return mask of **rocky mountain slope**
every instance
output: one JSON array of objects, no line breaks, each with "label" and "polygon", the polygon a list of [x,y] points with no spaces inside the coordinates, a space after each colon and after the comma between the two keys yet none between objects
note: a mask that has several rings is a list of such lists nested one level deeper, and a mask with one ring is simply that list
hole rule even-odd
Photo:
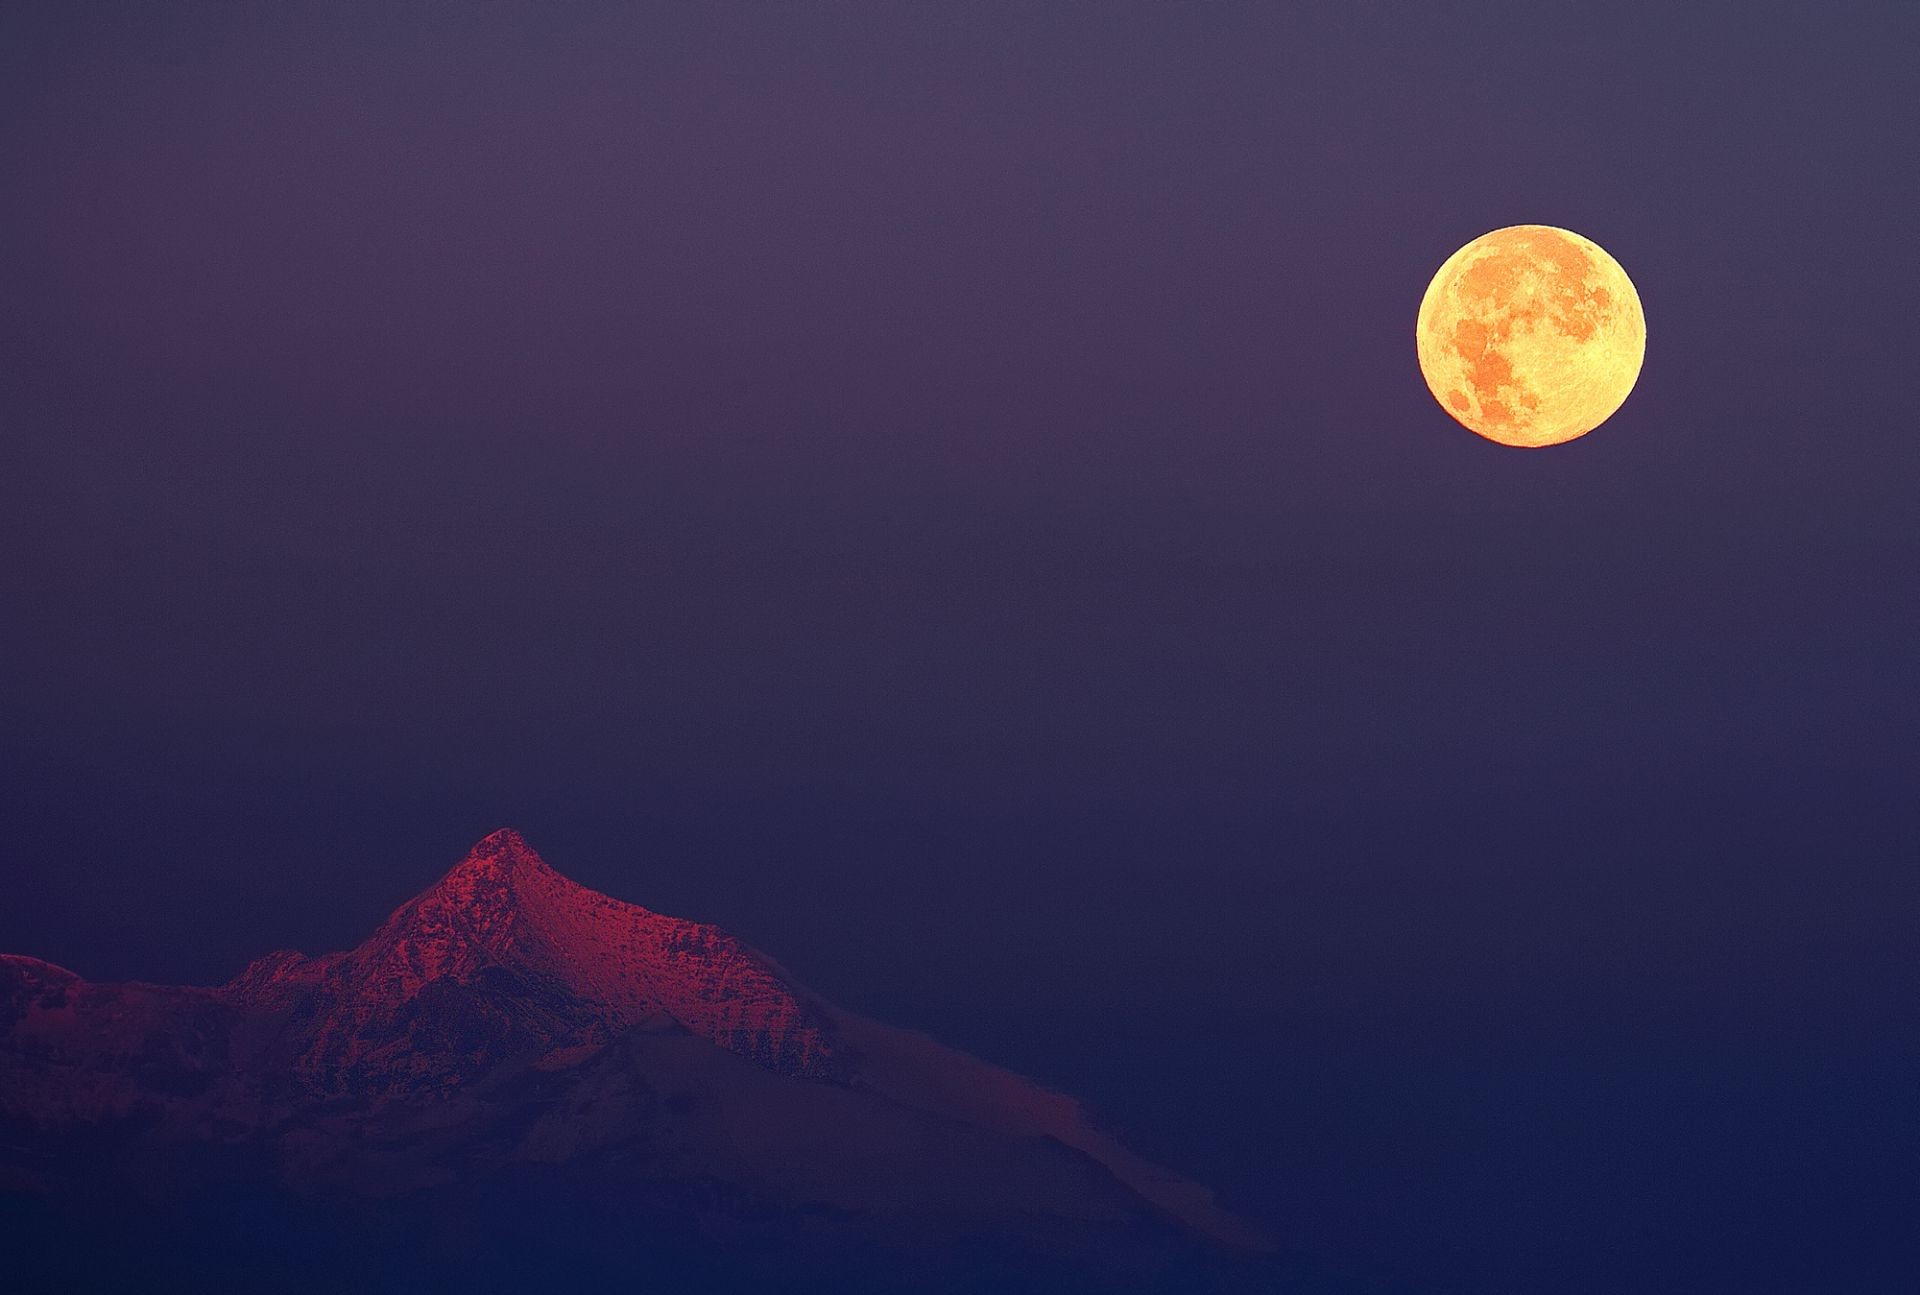
[{"label": "rocky mountain slope", "polygon": [[657,1223],[696,1198],[730,1203],[703,1209],[695,1230],[778,1216],[786,1230],[796,1210],[917,1229],[1028,1231],[1057,1226],[1089,1234],[1182,1236],[1215,1247],[1258,1247],[1258,1240],[1196,1185],[1144,1161],[1091,1122],[1075,1101],[919,1035],[867,1021],[816,998],[773,961],[716,927],[661,915],[580,887],[553,870],[513,831],[497,831],[354,950],[320,956],[274,952],[218,988],[95,983],[31,957],[0,957],[0,1190],[58,1198],[105,1191],[161,1194],[265,1184],[291,1195],[396,1199],[536,1173],[590,1179]]}]

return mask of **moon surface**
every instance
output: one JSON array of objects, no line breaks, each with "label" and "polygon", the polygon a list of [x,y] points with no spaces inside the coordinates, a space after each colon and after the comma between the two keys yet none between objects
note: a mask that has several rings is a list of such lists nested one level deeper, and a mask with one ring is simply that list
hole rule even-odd
[{"label": "moon surface", "polygon": [[1417,321],[1417,354],[1427,385],[1442,407],[1465,427],[1492,441],[1518,447],[1539,447],[1571,441],[1600,425],[1622,405],[1636,382],[1645,352],[1645,322],[1637,291],[1621,266],[1601,247],[1576,233],[1550,226],[1518,225],[1489,232],[1458,249],[1437,271],[1422,300]]}]

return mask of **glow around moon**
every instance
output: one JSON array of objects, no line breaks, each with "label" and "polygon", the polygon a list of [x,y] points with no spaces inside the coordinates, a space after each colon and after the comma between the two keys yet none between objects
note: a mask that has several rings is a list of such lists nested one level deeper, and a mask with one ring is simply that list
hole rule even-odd
[{"label": "glow around moon", "polygon": [[1417,319],[1417,358],[1430,391],[1453,418],[1483,437],[1511,446],[1540,447],[1572,440],[1600,425],[1622,405],[1636,382],[1645,352],[1645,323],[1637,291],[1620,265],[1598,245],[1571,231],[1540,225],[1518,225],[1489,232],[1459,249],[1438,270],[1424,296]]}]

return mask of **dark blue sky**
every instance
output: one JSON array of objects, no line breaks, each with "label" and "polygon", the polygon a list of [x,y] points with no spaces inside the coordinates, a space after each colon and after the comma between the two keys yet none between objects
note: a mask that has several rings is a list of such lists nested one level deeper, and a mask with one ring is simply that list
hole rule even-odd
[{"label": "dark blue sky", "polygon": [[[0,945],[104,978],[220,980],[267,947],[347,945],[496,825],[518,825],[561,871],[616,895],[737,929],[829,996],[1059,1084],[1305,1252],[1428,1291],[1910,1290],[1920,1103],[1916,449],[1914,59],[1920,15],[1911,5],[732,5],[62,4],[0,12],[0,824],[6,844]],[[1606,246],[1640,286],[1650,331],[1641,384],[1610,424],[1565,448],[1515,452],[1472,438],[1435,406],[1413,364],[1412,318],[1432,270],[1468,238],[1519,221],[1565,225]]]}]

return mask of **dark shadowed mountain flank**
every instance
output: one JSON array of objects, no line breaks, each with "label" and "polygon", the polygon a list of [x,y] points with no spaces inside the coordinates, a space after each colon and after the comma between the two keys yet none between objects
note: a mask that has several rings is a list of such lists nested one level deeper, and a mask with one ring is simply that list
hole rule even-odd
[{"label": "dark shadowed mountain flank", "polygon": [[1318,1289],[1194,1184],[1144,1161],[1093,1124],[1075,1101],[923,1037],[847,1014],[806,991],[774,961],[721,930],[608,898],[559,876],[513,831],[497,831],[354,950],[323,956],[271,953],[219,988],[93,983],[38,959],[0,956],[0,1220],[26,1241],[21,1275],[47,1289],[107,1288],[128,1280],[203,1288],[460,1284],[502,1287],[672,1280],[676,1289],[1067,1290]]}]

